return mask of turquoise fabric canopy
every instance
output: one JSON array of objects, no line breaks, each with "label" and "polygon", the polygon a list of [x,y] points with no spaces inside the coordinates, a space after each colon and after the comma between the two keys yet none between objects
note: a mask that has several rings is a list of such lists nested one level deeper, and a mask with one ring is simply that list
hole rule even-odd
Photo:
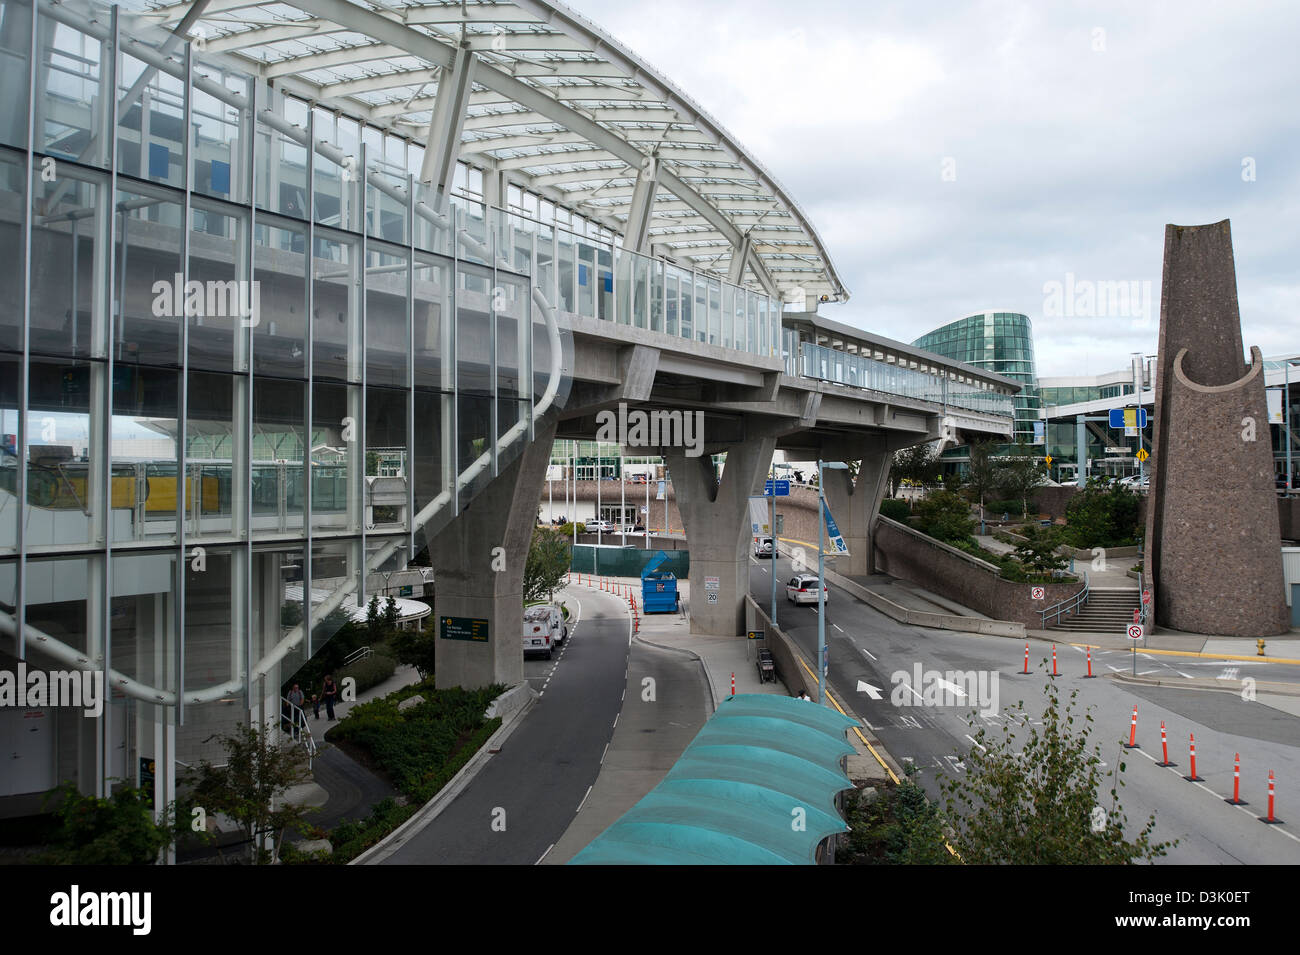
[{"label": "turquoise fabric canopy", "polygon": [[571,860],[570,864],[600,865],[667,864],[814,864],[816,847],[827,837],[848,829],[835,806],[836,794],[853,786],[841,767],[841,758],[854,752],[845,735],[854,721],[833,710],[795,698],[764,694],[746,694],[728,698],[700,731],[662,782]]}]

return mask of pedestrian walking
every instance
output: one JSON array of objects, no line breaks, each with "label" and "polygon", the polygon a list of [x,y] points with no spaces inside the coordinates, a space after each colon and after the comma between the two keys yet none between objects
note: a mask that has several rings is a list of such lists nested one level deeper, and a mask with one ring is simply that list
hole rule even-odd
[{"label": "pedestrian walking", "polygon": [[327,674],[324,678],[324,681],[321,694],[327,711],[328,719],[332,721],[336,719],[334,712],[334,706],[337,695],[337,687],[331,675]]}]

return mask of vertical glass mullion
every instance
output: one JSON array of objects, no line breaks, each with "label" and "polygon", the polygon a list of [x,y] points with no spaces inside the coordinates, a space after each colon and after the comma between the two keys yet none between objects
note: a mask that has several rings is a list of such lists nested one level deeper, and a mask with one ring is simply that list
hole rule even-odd
[{"label": "vertical glass mullion", "polygon": [[366,450],[368,446],[367,431],[367,354],[366,317],[367,313],[366,272],[368,261],[367,230],[365,219],[365,186],[367,163],[367,143],[362,139],[359,144],[361,174],[357,178],[355,185],[361,213],[358,243],[359,255],[353,257],[357,278],[353,283],[353,291],[356,296],[359,337],[359,347],[352,351],[360,356],[360,411],[356,424],[359,436],[357,463],[358,481],[358,525],[359,537],[357,571],[358,575],[357,598],[359,607],[366,607],[366,572],[367,560],[366,537]]},{"label": "vertical glass mullion", "polygon": [[[173,632],[178,645],[182,644],[185,608],[186,542],[185,528],[186,508],[186,493],[189,486],[187,471],[188,379],[189,320],[188,311],[183,306],[180,317],[181,328],[179,389],[177,409],[177,434],[175,495],[176,523],[176,553],[174,569],[173,612]],[[181,223],[181,249],[182,289],[187,288],[190,274],[190,236],[192,225],[192,174],[193,152],[191,146],[193,136],[192,121],[193,63],[191,42],[187,40],[184,48],[185,78],[183,94],[183,129],[182,150],[184,199]],[[179,683],[177,686],[177,719],[181,712],[182,702]]]},{"label": "vertical glass mullion", "polygon": [[[104,543],[101,572],[97,585],[100,616],[97,626],[102,628],[98,642],[102,654],[103,686],[110,686],[111,651],[112,535],[112,468],[111,451],[113,408],[114,334],[113,306],[117,294],[113,256],[117,241],[117,216],[118,137],[119,133],[117,87],[121,59],[120,42],[120,9],[115,5],[111,12],[112,59],[105,87],[107,91],[110,129],[107,136],[110,167],[108,200],[104,212],[108,219],[109,241],[105,252],[108,264],[106,297],[107,313],[105,361],[101,396],[105,410],[100,438],[101,462],[101,531]],[[96,744],[96,796],[103,797],[108,794],[107,776],[111,768],[111,707],[106,707],[101,716]],[[88,634],[88,650],[93,645]],[[125,255],[125,236],[122,249]]]},{"label": "vertical glass mullion", "polygon": [[523,304],[521,321],[520,374],[520,398],[527,398],[524,410],[528,421],[528,442],[535,439],[535,414],[536,390],[535,385],[533,343],[534,334],[533,311],[533,292],[539,266],[537,247],[537,230],[532,231],[532,245],[526,298]]},{"label": "vertical glass mullion", "polygon": [[[27,442],[30,377],[29,356],[30,348],[32,244],[34,181],[34,143],[36,132],[36,82],[40,71],[38,34],[39,4],[33,0],[29,51],[28,122],[25,165],[23,171],[23,281],[20,326],[20,362],[16,446],[15,487],[17,514],[15,543],[17,556],[16,566],[14,619],[16,626],[17,658],[25,661],[26,606],[25,575],[25,532],[28,508],[27,493]],[[74,296],[72,309],[75,317],[77,304]]]},{"label": "vertical glass mullion", "polygon": [[415,541],[415,431],[414,427],[415,405],[415,367],[416,361],[414,307],[414,277],[416,268],[414,211],[415,203],[414,176],[408,172],[406,193],[407,267],[407,295],[406,328],[408,345],[407,382],[406,460],[405,462],[408,546],[407,561],[413,560],[416,556]]},{"label": "vertical glass mullion", "polygon": [[[236,348],[244,351],[246,373],[243,383],[243,401],[234,403],[236,412],[240,412],[232,446],[243,458],[242,467],[236,468],[232,462],[232,481],[238,480],[244,494],[242,522],[242,568],[232,567],[232,588],[233,594],[232,621],[242,617],[243,638],[241,651],[245,710],[251,726],[254,705],[252,670],[252,599],[253,531],[252,456],[254,373],[255,364],[253,327],[250,322],[242,321],[234,337]],[[245,275],[250,283],[256,280],[256,206],[254,190],[250,189],[248,201],[248,229],[245,257]],[[255,136],[250,143],[250,175],[255,159]],[[252,94],[253,117],[256,118],[256,86]],[[232,556],[239,551],[232,548]],[[272,169],[279,164],[271,163]]]},{"label": "vertical glass mullion", "polygon": [[447,426],[450,433],[449,459],[451,466],[449,490],[452,504],[452,518],[460,514],[459,382],[459,322],[458,318],[460,271],[459,242],[454,240],[459,231],[459,220],[463,211],[458,207],[452,206],[452,240],[451,244],[452,268],[447,280],[451,290],[451,299],[447,322],[449,333],[449,347],[446,351],[446,368],[449,373],[450,395]]},{"label": "vertical glass mullion", "polygon": [[313,495],[314,475],[312,451],[314,436],[314,280],[313,275],[315,215],[315,108],[307,112],[308,139],[305,178],[308,212],[306,219],[304,268],[305,304],[304,356],[305,360],[305,437],[303,455],[304,510],[303,517],[303,613],[305,660],[313,656],[314,627],[312,617],[312,566],[314,534]]},{"label": "vertical glass mullion", "polygon": [[488,445],[491,456],[491,472],[493,479],[498,475],[499,461],[498,452],[499,434],[498,353],[498,324],[501,318],[501,312],[497,307],[498,300],[497,293],[500,288],[498,271],[499,251],[496,247],[497,230],[489,230],[491,279],[488,295],[489,339],[489,388],[491,399],[489,414],[489,438]]}]

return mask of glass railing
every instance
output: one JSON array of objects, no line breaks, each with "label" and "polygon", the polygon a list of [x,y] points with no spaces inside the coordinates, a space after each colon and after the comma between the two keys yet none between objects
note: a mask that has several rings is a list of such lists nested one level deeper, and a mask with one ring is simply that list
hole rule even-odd
[{"label": "glass railing", "polygon": [[514,212],[485,206],[456,194],[450,199],[461,237],[459,255],[474,258],[474,249],[495,249],[497,257],[496,266],[534,275],[537,287],[558,311],[667,334],[702,344],[715,345],[764,356],[779,356],[781,340],[781,302],[754,290],[730,284],[715,275],[678,266]]},{"label": "glass railing", "polygon": [[969,388],[937,376],[809,343],[801,343],[797,359],[792,359],[793,365],[802,376],[860,388],[888,393],[996,415],[1014,416],[1014,396]]}]

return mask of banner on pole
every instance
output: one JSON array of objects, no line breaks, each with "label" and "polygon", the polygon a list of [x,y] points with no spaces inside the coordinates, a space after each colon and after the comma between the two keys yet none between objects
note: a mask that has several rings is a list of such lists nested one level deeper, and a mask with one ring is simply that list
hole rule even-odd
[{"label": "banner on pole", "polygon": [[846,544],[831,513],[828,503],[823,501],[824,516],[829,544],[829,552],[838,555],[848,556],[848,552]]},{"label": "banner on pole", "polygon": [[748,500],[751,525],[751,535],[755,537],[770,536],[769,505],[769,498],[761,496],[750,496]]}]

